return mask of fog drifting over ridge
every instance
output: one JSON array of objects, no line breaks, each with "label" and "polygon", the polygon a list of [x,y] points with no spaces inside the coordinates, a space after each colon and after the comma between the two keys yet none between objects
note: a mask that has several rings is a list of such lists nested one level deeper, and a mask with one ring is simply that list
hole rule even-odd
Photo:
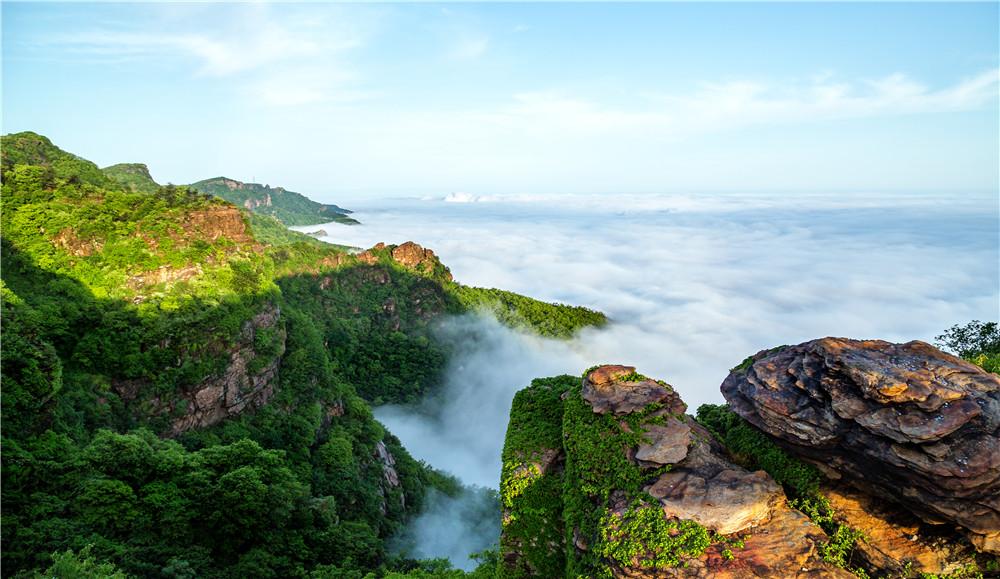
[{"label": "fog drifting over ridge", "polygon": [[[479,316],[463,316],[446,323],[442,335],[460,345],[441,392],[418,407],[381,407],[374,412],[416,457],[458,476],[465,483],[497,488],[501,453],[511,397],[536,377],[573,373],[600,362],[629,364],[676,387],[693,412],[700,404],[723,401],[718,388],[730,368],[760,349],[827,336],[927,341],[955,323],[1000,318],[1000,248],[997,195],[796,195],[479,196],[464,193],[416,200],[381,200],[375,206],[342,203],[353,209],[362,226],[325,225],[328,241],[364,247],[412,240],[433,249],[461,283],[511,290],[544,300],[583,305],[605,311],[613,322],[605,329],[584,331],[566,343],[524,335]],[[440,534],[414,554],[437,556],[481,548],[483,538],[457,524],[452,545],[442,546]]]}]

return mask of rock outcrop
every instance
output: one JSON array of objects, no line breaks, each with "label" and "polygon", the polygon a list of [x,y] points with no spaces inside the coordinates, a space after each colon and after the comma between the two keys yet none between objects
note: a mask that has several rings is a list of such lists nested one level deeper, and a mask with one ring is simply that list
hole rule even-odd
[{"label": "rock outcrop", "polygon": [[1000,553],[1000,377],[918,341],[903,344],[828,338],[760,353],[729,375],[721,388],[732,409],[791,452],[816,464],[829,477],[842,479],[865,492],[901,504],[928,523],[954,523],[967,530],[974,545],[985,552]]},{"label": "rock outcrop", "polygon": [[183,238],[189,240],[197,239],[213,241],[223,237],[237,244],[256,243],[247,226],[242,213],[235,207],[220,205],[202,210],[189,211],[184,218]]},{"label": "rock outcrop", "polygon": [[[146,410],[150,416],[167,415],[172,418],[166,435],[177,436],[191,429],[212,426],[231,416],[238,415],[246,410],[259,408],[269,401],[277,384],[281,357],[285,350],[285,330],[281,321],[280,309],[274,304],[267,304],[262,310],[244,323],[237,341],[228,348],[229,363],[221,373],[210,377],[193,387],[168,398],[152,398]],[[145,384],[138,381],[119,381],[114,384],[115,390],[125,402],[142,401]],[[259,354],[255,349],[255,338],[259,332],[269,332],[275,345],[275,350],[267,360],[258,360]]]},{"label": "rock outcrop", "polygon": [[582,396],[593,408],[595,413],[602,414],[611,413],[619,416],[632,413],[643,408],[648,404],[655,403],[665,405],[667,411],[673,413],[684,413],[688,408],[669,385],[643,377],[638,377],[633,380],[629,376],[636,376],[634,366],[606,365],[597,368],[588,373],[582,387]]},{"label": "rock outcrop", "polygon": [[[713,577],[730,578],[781,577],[848,578],[854,576],[823,561],[818,548],[828,536],[804,515],[788,506],[782,488],[763,471],[752,472],[730,461],[725,450],[712,434],[684,413],[687,407],[669,384],[641,376],[628,366],[601,366],[590,371],[582,380],[564,377],[536,381],[515,397],[504,455],[504,468],[501,484],[504,514],[499,577],[601,576],[608,573],[616,577]],[[553,537],[551,528],[562,531]]]},{"label": "rock outcrop", "polygon": [[381,256],[387,256],[393,261],[404,267],[429,275],[439,274],[445,279],[449,281],[453,279],[452,274],[440,261],[433,250],[425,248],[411,241],[398,245],[387,245],[381,242],[357,255],[359,260],[368,264],[374,264],[378,262]]},{"label": "rock outcrop", "polygon": [[380,510],[384,516],[388,511],[387,495],[394,494],[398,495],[401,508],[405,509],[406,505],[405,499],[405,495],[401,490],[401,483],[396,467],[396,462],[395,458],[382,440],[379,440],[376,445],[374,457],[382,469],[382,483],[378,489],[383,498],[380,506]]},{"label": "rock outcrop", "polygon": [[[249,408],[258,408],[266,404],[272,395],[276,386],[281,357],[285,349],[285,331],[280,322],[280,308],[270,304],[243,325],[239,340],[230,351],[230,363],[220,376],[210,378],[185,395],[186,403],[182,416],[173,420],[171,428],[171,435],[177,435],[193,428],[201,428],[215,424],[230,416],[238,414]],[[278,346],[274,355],[255,370],[252,363],[259,355],[254,348],[256,333],[272,331]]]}]

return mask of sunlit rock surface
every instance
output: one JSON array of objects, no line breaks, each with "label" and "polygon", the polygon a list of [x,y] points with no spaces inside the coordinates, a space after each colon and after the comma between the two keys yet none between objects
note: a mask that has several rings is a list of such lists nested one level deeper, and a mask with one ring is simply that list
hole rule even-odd
[{"label": "sunlit rock surface", "polygon": [[843,479],[864,491],[901,504],[927,522],[957,524],[967,530],[973,543],[981,550],[1000,554],[1000,377],[918,341],[900,344],[832,338],[826,338],[759,353],[728,375],[721,390],[734,411],[794,453],[819,465],[826,474]]}]

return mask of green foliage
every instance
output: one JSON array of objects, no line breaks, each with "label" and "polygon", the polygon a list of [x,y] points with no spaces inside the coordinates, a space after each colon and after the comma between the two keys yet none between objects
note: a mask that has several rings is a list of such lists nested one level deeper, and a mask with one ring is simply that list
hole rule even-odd
[{"label": "green foliage", "polygon": [[[757,354],[746,357],[739,365],[730,369],[730,373],[737,373],[746,372],[753,364]],[[787,345],[782,345],[766,350],[764,355],[769,355],[780,351],[788,347]]]},{"label": "green foliage", "polygon": [[504,514],[501,553],[518,552],[517,562],[499,558],[497,569],[497,577],[516,577],[527,576],[556,577],[563,574],[565,567],[564,531],[562,517],[563,476],[559,463],[550,465],[544,474],[540,467],[542,459],[562,452],[562,432],[563,410],[561,395],[579,383],[579,379],[570,375],[534,380],[529,387],[518,392],[514,397],[502,457],[503,466],[500,484],[500,493]]},{"label": "green foliage", "polygon": [[865,535],[860,531],[851,528],[845,525],[838,525],[827,543],[820,545],[819,550],[823,560],[838,567],[849,569],[851,568],[852,558],[857,542],[865,540]]},{"label": "green foliage", "polygon": [[634,371],[630,372],[630,373],[617,377],[617,381],[629,383],[632,382],[640,382],[650,379],[644,375]]},{"label": "green foliage", "polygon": [[[700,555],[714,540],[705,528],[692,521],[666,519],[642,488],[665,471],[667,467],[645,470],[628,460],[626,451],[640,442],[644,426],[657,420],[649,415],[660,408],[653,404],[626,419],[627,428],[614,416],[595,414],[581,396],[581,379],[570,375],[537,380],[514,397],[504,448],[501,499],[505,510],[498,577],[610,576],[610,565],[637,565],[659,570],[684,564],[684,559]],[[612,512],[608,507],[612,492],[622,493],[631,506],[625,513]],[[564,548],[580,540],[589,545],[585,551]],[[559,465],[559,452],[565,455],[565,471]],[[505,557],[506,553],[518,553],[516,558]],[[552,536],[555,529],[564,535]]]},{"label": "green foliage", "polygon": [[485,310],[496,316],[498,320],[509,326],[525,328],[543,336],[566,339],[571,337],[578,331],[586,327],[600,327],[606,325],[608,321],[604,314],[584,307],[547,303],[503,290],[471,287],[452,284],[449,288],[451,294],[463,308],[470,310]]},{"label": "green foliage", "polygon": [[153,180],[146,165],[135,163],[124,163],[106,167],[102,171],[107,177],[128,191],[147,193],[155,193],[159,190],[161,186]]},{"label": "green foliage", "polygon": [[[115,184],[93,163],[66,152],[53,145],[49,139],[32,132],[23,132],[4,135],[0,141],[0,156],[3,160],[0,164],[4,183],[8,183],[8,173],[15,171],[17,166],[34,166],[39,169],[31,170],[40,181],[38,184],[49,183],[60,180],[76,184],[84,184],[99,187],[111,187]],[[23,168],[21,172],[22,178],[24,174]]]},{"label": "green foliage", "polygon": [[950,351],[963,358],[983,368],[989,372],[1000,373],[1000,325],[996,322],[982,322],[978,320],[974,320],[964,325],[956,324],[942,334],[936,337],[936,343],[940,348]]},{"label": "green foliage", "polygon": [[318,322],[317,326],[334,364],[345,378],[355,385],[360,395],[375,404],[386,402],[414,402],[439,383],[447,353],[444,347],[430,332],[430,321],[448,309],[446,295],[438,283],[404,269],[381,265],[360,265],[339,268],[320,275],[305,274],[281,278],[277,281],[286,300]]},{"label": "green foliage", "polygon": [[113,564],[96,560],[91,555],[92,546],[88,545],[75,554],[72,550],[52,554],[52,564],[43,572],[37,572],[32,576],[36,579],[56,578],[63,579],[126,579],[126,575],[117,569]]},{"label": "green foliage", "polygon": [[[367,401],[413,401],[438,384],[448,351],[431,333],[432,322],[442,314],[466,311],[452,295],[442,264],[418,273],[385,259],[371,266],[337,248],[285,230],[268,217],[248,214],[185,187],[151,187],[133,165],[108,168],[113,180],[90,163],[57,149],[41,136],[25,133],[3,137],[0,320],[2,327],[2,487],[4,576],[52,568],[54,574],[120,572],[138,576],[211,577],[304,577],[316,571],[353,576],[414,570],[391,568],[384,541],[423,506],[429,488],[454,496],[461,490],[457,481],[413,459],[373,417]],[[169,435],[199,388],[231,367],[236,353],[251,377],[269,380],[267,404],[166,441],[155,434]],[[381,443],[393,455],[400,486],[388,485],[379,455]],[[496,570],[494,557],[477,576]],[[277,366],[276,379],[257,372]]]},{"label": "green foliage", "polygon": [[[639,535],[635,542],[627,542],[625,536],[607,528],[610,521],[630,525],[637,520],[649,523],[650,513],[639,508],[623,521],[612,521],[612,515],[607,507],[612,491],[621,492],[630,504],[656,502],[641,489],[670,467],[645,470],[628,460],[626,450],[640,443],[643,432],[642,425],[650,422],[649,414],[659,409],[659,405],[649,405],[646,409],[627,418],[627,429],[613,416],[596,414],[581,396],[581,386],[578,382],[565,397],[563,421],[564,445],[567,457],[564,484],[564,516],[568,543],[572,545],[574,530],[590,547],[583,553],[572,551],[568,554],[567,576],[609,576],[607,563],[601,559],[602,553],[610,553],[624,561],[628,554],[638,554],[644,544],[649,548],[642,553],[652,558],[653,566],[680,564],[684,556],[695,556],[703,551],[700,526],[690,521],[665,521],[661,510],[654,534],[649,536]],[[661,534],[681,531],[684,537],[679,543],[668,542]]]},{"label": "green foliage", "polygon": [[730,373],[741,372],[745,372],[752,365],[754,361],[755,355],[752,355],[745,358],[741,363],[734,367],[730,369]]},{"label": "green foliage", "polygon": [[661,508],[636,501],[632,503],[626,512],[621,514],[606,512],[600,522],[602,540],[597,548],[600,555],[621,566],[638,566],[655,569],[664,569],[682,565],[685,559],[701,555],[712,544],[707,529],[693,521],[665,519]]},{"label": "green foliage", "polygon": [[272,217],[289,226],[310,225],[334,222],[357,225],[358,221],[348,216],[350,212],[335,205],[323,204],[311,200],[299,193],[286,190],[280,187],[273,188],[268,185],[253,183],[243,183],[222,177],[218,177],[191,184],[192,188],[201,192],[219,197],[240,207],[249,207],[253,212]]},{"label": "green foliage", "polygon": [[733,412],[725,405],[714,405],[706,404],[698,408],[696,415],[697,421],[715,434],[740,463],[752,469],[760,468],[768,472],[776,481],[787,489],[794,498],[816,496],[823,476],[816,468],[792,456],[779,447],[769,438]]},{"label": "green foliage", "polygon": [[[274,248],[281,247],[284,253],[297,250],[306,254],[305,258],[296,261],[297,268],[290,268],[289,271],[304,271],[316,266],[325,257],[332,257],[351,249],[347,246],[326,243],[308,235],[288,229],[283,223],[268,215],[252,211],[244,210],[244,214],[253,232],[255,239],[269,245],[272,252]],[[288,246],[302,246],[297,248],[292,248]],[[287,261],[287,258],[275,261]],[[280,254],[272,253],[274,257]]]}]

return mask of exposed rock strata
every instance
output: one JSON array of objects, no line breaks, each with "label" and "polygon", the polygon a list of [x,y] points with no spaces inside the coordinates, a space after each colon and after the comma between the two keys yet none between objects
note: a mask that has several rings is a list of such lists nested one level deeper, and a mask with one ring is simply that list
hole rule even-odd
[{"label": "exposed rock strata", "polygon": [[[285,331],[281,323],[280,310],[275,304],[269,304],[243,324],[238,340],[228,349],[229,362],[221,374],[210,377],[188,390],[180,392],[166,401],[156,398],[149,400],[150,415],[168,414],[173,417],[167,434],[174,437],[192,429],[211,426],[251,408],[258,408],[266,404],[272,395],[277,382],[281,357],[285,349]],[[275,355],[256,371],[251,371],[251,363],[258,355],[254,349],[254,337],[261,331],[272,331],[278,347]],[[141,399],[144,382],[131,380],[115,382],[114,388],[126,403]]]},{"label": "exposed rock strata", "polygon": [[[386,446],[384,442],[380,440],[376,445],[374,457],[382,469],[382,474],[383,483],[379,489],[383,499],[380,505],[380,509],[383,515],[388,512],[388,506],[386,502],[386,495],[392,491],[400,488],[401,484],[398,473],[395,468],[396,461],[393,455]],[[405,493],[399,492],[400,507],[405,508]]]},{"label": "exposed rock strata", "polygon": [[828,338],[757,354],[746,368],[733,370],[721,387],[733,410],[794,453],[821,466],[823,471],[883,498],[900,503],[928,523],[955,523],[967,529],[974,544],[984,551],[1000,554],[1000,377],[918,341],[903,344]]},{"label": "exposed rock strata", "polygon": [[[177,435],[193,428],[201,428],[215,424],[230,416],[238,414],[249,408],[258,408],[266,404],[272,395],[276,386],[281,357],[285,349],[285,332],[280,323],[280,309],[275,305],[269,305],[249,320],[244,322],[237,345],[230,350],[230,363],[220,376],[210,378],[191,391],[183,395],[187,402],[182,416],[174,420],[171,427],[171,435]],[[253,346],[256,333],[261,331],[275,331],[279,346],[275,356],[256,372],[251,372],[250,364],[257,356]]]},{"label": "exposed rock strata", "polygon": [[584,380],[582,390],[583,397],[594,409],[594,413],[603,414],[627,415],[641,409],[652,403],[663,404],[667,412],[677,414],[685,413],[687,407],[670,385],[646,378],[638,381],[624,381],[620,379],[635,372],[635,368],[630,366],[610,365],[599,367],[591,371]]},{"label": "exposed rock strata", "polygon": [[379,253],[387,250],[391,259],[404,267],[430,274],[440,267],[446,280],[452,280],[452,274],[440,262],[433,250],[425,248],[411,241],[407,241],[398,246],[388,245],[380,242],[371,248],[356,255],[360,261],[367,264],[376,264],[379,260]]}]

